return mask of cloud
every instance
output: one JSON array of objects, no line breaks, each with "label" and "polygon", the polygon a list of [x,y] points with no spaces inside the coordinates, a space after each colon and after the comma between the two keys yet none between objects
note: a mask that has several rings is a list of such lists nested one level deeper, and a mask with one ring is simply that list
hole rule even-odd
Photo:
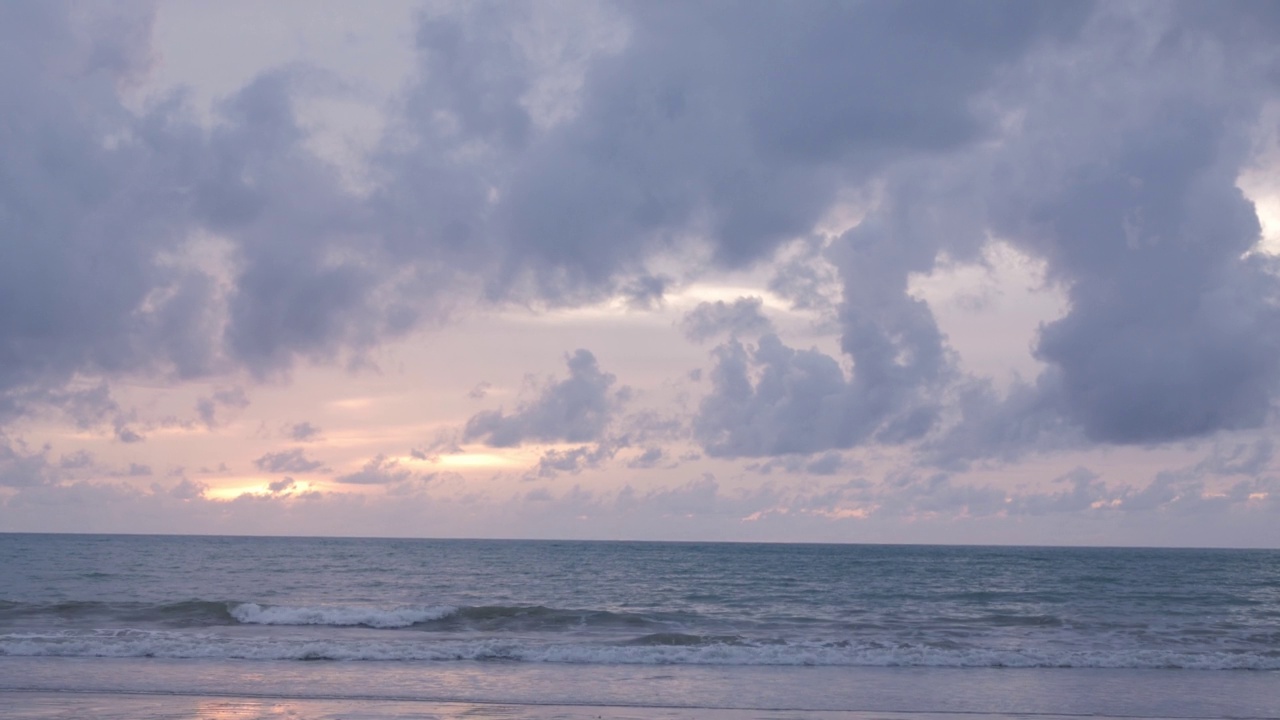
[{"label": "cloud", "polygon": [[145,437],[138,433],[121,422],[118,422],[115,426],[115,436],[118,441],[127,444],[139,443],[145,441]]},{"label": "cloud", "polygon": [[230,388],[224,388],[215,390],[211,397],[203,397],[198,400],[196,405],[197,413],[206,427],[212,429],[216,424],[216,414],[218,407],[237,409],[245,409],[250,403],[247,394],[242,387],[237,386]]},{"label": "cloud", "polygon": [[527,493],[524,497],[525,502],[550,502],[554,499],[549,490],[545,488],[535,488]]},{"label": "cloud", "polygon": [[[709,454],[749,456],[846,448],[866,442],[896,443],[926,438],[927,461],[946,464],[972,458],[1015,458],[1026,452],[1090,443],[1153,444],[1260,426],[1267,421],[1280,384],[1280,276],[1272,259],[1248,252],[1259,239],[1258,217],[1235,183],[1253,148],[1251,136],[1274,81],[1277,52],[1241,27],[1238,13],[1110,3],[1098,8],[1073,41],[1027,47],[1029,61],[992,82],[984,106],[1017,122],[986,128],[1000,144],[960,144],[963,150],[885,166],[881,193],[859,224],[832,241],[822,255],[836,268],[843,293],[838,315],[842,351],[852,363],[847,376],[835,358],[790,349],[763,338],[754,350],[732,342],[717,349],[712,389],[694,425]],[[908,276],[932,272],[941,256],[971,262],[993,234],[1045,262],[1047,281],[1066,290],[1068,313],[1040,327],[1033,352],[1049,368],[1032,384],[1019,384],[1001,399],[962,376],[928,306],[908,293]],[[1197,51],[1166,52],[1176,36],[1220,52],[1211,63]],[[960,423],[942,422],[948,409],[960,409]],[[947,393],[961,404],[944,409]]]},{"label": "cloud", "polygon": [[[1267,426],[1280,388],[1280,268],[1255,250],[1261,224],[1237,184],[1242,170],[1260,161],[1256,133],[1277,88],[1276,14],[1266,4],[992,3],[891,3],[542,5],[474,4],[422,13],[414,30],[415,73],[386,118],[389,130],[366,159],[377,182],[358,192],[313,151],[304,104],[350,92],[330,74],[304,65],[268,68],[218,101],[205,124],[177,92],[139,107],[121,100],[153,64],[151,7],[8,2],[0,9],[0,105],[13,109],[0,135],[0,229],[7,257],[0,269],[0,427],[54,407],[80,427],[101,428],[123,443],[141,443],[148,428],[112,398],[111,383],[142,378],[167,382],[283,379],[299,361],[356,365],[380,344],[475,304],[570,305],[619,295],[634,309],[658,307],[669,288],[710,270],[764,267],[772,290],[798,308],[819,310],[839,335],[839,354],[791,346],[771,332],[756,300],[703,304],[683,324],[692,339],[731,336],[712,352],[711,388],[688,427],[709,456],[748,457],[821,454],[871,444],[911,444],[935,470],[1089,444],[1154,445]],[[1044,263],[1046,282],[1067,296],[1067,313],[1040,326],[1032,350],[1046,371],[1002,393],[965,374],[927,304],[910,293],[910,280],[949,262],[973,262],[994,238]],[[604,443],[628,393],[584,349],[569,357],[569,376],[513,409],[481,412],[468,420],[463,438],[501,447],[534,442]],[[211,428],[223,410],[248,403],[239,387],[197,399],[196,413]],[[299,473],[323,467],[296,450],[261,456],[259,468]],[[11,477],[44,478],[29,452],[8,450]],[[833,214],[854,217],[845,228],[822,230]]]},{"label": "cloud", "polygon": [[627,306],[633,310],[652,310],[660,307],[663,303],[665,293],[672,284],[673,279],[665,275],[650,275],[646,274],[632,280],[620,289],[626,300]]},{"label": "cloud", "polygon": [[305,451],[299,448],[267,453],[254,460],[254,464],[257,468],[266,472],[277,473],[306,473],[326,470],[325,464],[321,461],[308,459],[305,455]]},{"label": "cloud", "polygon": [[296,482],[292,477],[287,476],[279,480],[268,483],[268,490],[272,493],[279,493],[284,492],[295,486]]},{"label": "cloud", "polygon": [[460,443],[460,432],[456,429],[443,429],[437,430],[431,440],[424,445],[411,450],[411,456],[419,460],[438,461],[440,455],[463,453],[464,450]]},{"label": "cloud", "polygon": [[619,269],[633,266],[676,233],[695,229],[711,242],[715,261],[734,268],[768,255],[780,243],[808,231],[844,184],[867,179],[895,155],[944,151],[977,138],[982,128],[969,100],[1004,62],[1012,61],[1042,34],[1071,32],[1088,6],[1001,4],[951,11],[932,7],[826,4],[795,7],[749,2],[732,8],[709,4],[629,7],[627,45],[617,54],[601,61],[581,87],[579,112],[530,144],[524,161],[513,168],[499,212],[499,236],[511,237],[511,256],[545,294],[605,282]]},{"label": "cloud", "polygon": [[334,481],[341,484],[368,485],[390,485],[405,482],[415,475],[409,470],[401,467],[398,461],[380,454],[365,463],[359,471],[336,477]]},{"label": "cloud", "polygon": [[1085,447],[1087,443],[1078,427],[1073,426],[1060,410],[1060,403],[1056,395],[1061,389],[1052,372],[1046,372],[1033,384],[1018,380],[1002,393],[997,392],[989,380],[971,380],[954,387],[951,411],[958,417],[937,433],[925,439],[918,447],[920,461],[953,471],[968,469],[973,460],[991,460],[1013,463],[1029,454],[1053,452]]},{"label": "cloud", "polygon": [[1079,467],[1055,479],[1051,483],[1067,485],[1068,489],[1054,493],[1036,493],[1017,498],[1010,511],[1018,514],[1039,515],[1064,512],[1078,512],[1086,510],[1098,504],[1104,504],[1113,498],[1113,494],[1100,479],[1098,474],[1084,467]]},{"label": "cloud", "polygon": [[601,439],[617,411],[630,394],[625,386],[614,391],[615,376],[601,371],[593,354],[580,348],[566,359],[570,375],[567,379],[546,384],[534,400],[519,405],[513,413],[507,414],[502,410],[481,412],[468,419],[463,436],[466,441],[481,440],[492,447],[512,447],[528,441],[545,442],[591,442]]},{"label": "cloud", "polygon": [[[269,71],[228,97],[216,110],[222,122],[201,128],[176,94],[135,112],[123,106],[120,90],[136,83],[151,64],[151,8],[145,4],[84,9],[67,2],[6,5],[0,18],[5,72],[0,75],[0,101],[18,110],[1,143],[0,236],[15,239],[0,275],[0,410],[10,417],[30,411],[34,402],[81,376],[92,378],[144,374],[181,379],[211,376],[240,365],[261,375],[284,371],[298,357],[325,359],[362,351],[381,333],[395,334],[404,326],[400,304],[371,298],[378,273],[360,269],[361,246],[349,236],[362,214],[331,169],[308,152],[291,105],[295,96],[328,91],[323,78],[309,71]],[[202,401],[200,414],[210,417],[211,405]]]},{"label": "cloud", "polygon": [[861,467],[859,463],[849,461],[841,453],[831,451],[822,454],[815,458],[811,455],[802,454],[773,457],[763,462],[750,463],[745,469],[764,475],[769,475],[777,471],[793,475],[800,474],[819,476],[833,476],[844,470]]},{"label": "cloud", "polygon": [[759,335],[773,332],[773,325],[762,313],[763,301],[758,297],[740,297],[732,303],[721,301],[699,303],[697,307],[685,315],[681,322],[681,327],[686,337],[695,342],[702,342],[721,335],[736,337],[748,335]]},{"label": "cloud", "polygon": [[198,481],[193,481],[184,477],[182,480],[170,488],[169,495],[177,499],[185,501],[192,501],[202,499],[209,488],[209,484]]},{"label": "cloud", "polygon": [[31,451],[21,440],[11,441],[0,434],[0,486],[16,487],[18,488],[44,485],[56,482],[59,477],[55,469],[48,461],[49,447],[44,447],[37,451]]},{"label": "cloud", "polygon": [[320,428],[309,422],[304,422],[292,424],[286,428],[286,434],[288,438],[296,442],[308,442],[316,440],[320,434]]},{"label": "cloud", "polygon": [[74,452],[60,457],[58,464],[60,469],[69,470],[81,469],[91,467],[94,463],[93,455],[87,451],[83,450],[79,450]]},{"label": "cloud", "polygon": [[[989,177],[974,184],[987,187],[987,220],[992,230],[1046,261],[1048,279],[1066,289],[1070,305],[1067,315],[1041,327],[1034,353],[1052,369],[1041,383],[1047,402],[1091,441],[1118,444],[1151,444],[1258,426],[1265,422],[1280,379],[1276,343],[1280,341],[1280,311],[1274,301],[1280,288],[1271,260],[1247,253],[1259,239],[1259,219],[1235,183],[1250,155],[1252,129],[1273,86],[1277,52],[1239,22],[1274,28],[1275,18],[1250,18],[1255,10],[1169,6],[1151,14],[1141,5],[1109,4],[1102,7],[1078,44],[1045,49],[1032,72],[1015,73],[996,93],[999,101],[1021,112],[1018,127],[990,160]],[[1175,37],[1184,43],[1176,53],[1164,50]],[[1212,62],[1192,47],[1218,54]]]},{"label": "cloud", "polygon": [[[162,370],[182,335],[160,336],[157,320],[171,308],[158,291],[181,279],[178,273],[155,262],[157,255],[173,249],[181,239],[187,202],[178,189],[186,184],[173,173],[186,150],[168,146],[152,132],[164,123],[164,108],[143,119],[132,114],[119,102],[118,88],[129,85],[149,64],[150,9],[144,5],[73,10],[68,3],[7,4],[0,14],[5,71],[0,75],[0,103],[17,109],[0,142],[0,235],[11,239],[0,280],[0,394],[12,403],[29,388],[59,389],[80,372],[90,377]],[[199,326],[194,317],[171,314],[173,326]]]},{"label": "cloud", "polygon": [[647,512],[662,516],[705,516],[715,513],[720,505],[724,502],[719,493],[720,486],[714,475],[705,472],[701,477],[687,482],[680,486],[650,490],[642,494],[638,493],[629,485],[620,491],[615,501],[618,510],[625,512]]},{"label": "cloud", "polygon": [[767,286],[771,292],[789,301],[794,310],[815,310],[834,315],[834,310],[839,303],[840,283],[836,269],[824,255],[827,237],[820,236],[801,239],[799,243],[792,243],[791,251],[778,258]]},{"label": "cloud", "polygon": [[642,453],[636,456],[627,462],[627,467],[634,469],[649,469],[655,467],[667,458],[665,451],[659,447],[650,447],[645,449]]},{"label": "cloud", "polygon": [[535,471],[537,477],[547,478],[554,477],[560,473],[576,474],[585,469],[598,468],[604,461],[612,459],[619,448],[617,444],[605,442],[593,446],[583,446],[567,450],[552,449],[546,450],[540,458]]},{"label": "cloud", "polygon": [[[931,366],[922,370],[883,356],[888,348],[873,347],[875,355],[860,349],[855,353],[881,363],[881,367],[856,365],[858,372],[850,379],[835,359],[815,349],[797,350],[784,345],[776,335],[764,335],[753,348],[734,340],[715,349],[716,364],[711,374],[712,390],[703,400],[693,425],[697,437],[708,455],[724,457],[753,457],[814,452],[850,448],[872,437],[891,443],[919,439],[932,428],[936,414],[935,401],[923,392],[938,373]],[[866,336],[882,337],[876,330],[867,329]]]}]

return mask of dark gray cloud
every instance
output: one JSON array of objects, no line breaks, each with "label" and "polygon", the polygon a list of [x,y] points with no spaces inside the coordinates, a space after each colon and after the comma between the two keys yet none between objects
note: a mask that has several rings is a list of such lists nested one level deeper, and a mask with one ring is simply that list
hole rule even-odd
[{"label": "dark gray cloud", "polygon": [[650,275],[646,274],[632,280],[619,289],[626,299],[627,305],[632,310],[651,310],[660,307],[663,303],[665,293],[673,283],[673,279],[665,275]]},{"label": "dark gray cloud", "polygon": [[1123,443],[1164,441],[1206,434],[1215,430],[1255,427],[1266,418],[1280,375],[1275,359],[1280,348],[1280,313],[1271,300],[1280,288],[1272,268],[1262,258],[1241,258],[1259,238],[1259,225],[1253,209],[1234,185],[1242,157],[1224,145],[1235,143],[1226,120],[1188,105],[1132,128],[1122,151],[1108,154],[1108,166],[1069,168],[1064,177],[1065,188],[1029,207],[1052,267],[1069,287],[1070,314],[1041,329],[1036,355],[1060,370],[1064,410],[1094,440]]},{"label": "dark gray cloud", "polygon": [[122,443],[131,444],[145,441],[145,437],[118,420],[114,427],[115,438]]},{"label": "dark gray cloud", "polygon": [[792,308],[799,310],[815,310],[834,315],[834,309],[838,304],[838,296],[840,285],[838,274],[824,256],[825,237],[809,237],[797,245],[799,252],[793,253],[776,264],[767,289],[791,303]]},{"label": "dark gray cloud", "polygon": [[[853,377],[848,377],[836,359],[817,350],[797,350],[784,345],[776,335],[764,335],[757,345],[748,347],[735,340],[715,349],[716,364],[711,374],[712,390],[703,400],[694,423],[694,432],[706,451],[713,456],[759,456],[817,452],[851,447],[874,436],[882,442],[895,443],[919,439],[932,428],[937,414],[936,401],[923,392],[937,379],[938,368],[928,366],[924,371],[886,356],[885,348],[873,347],[882,366],[859,366]],[[878,334],[878,329],[867,328],[867,335]]]},{"label": "dark gray cloud", "polygon": [[1082,433],[1060,410],[1061,402],[1057,396],[1062,389],[1052,370],[1041,375],[1035,384],[1017,381],[1002,393],[996,391],[989,380],[970,380],[952,389],[951,411],[958,417],[954,422],[922,442],[918,449],[922,461],[953,471],[968,469],[974,460],[1016,461],[1029,454],[1080,448],[1088,445]]},{"label": "dark gray cloud", "polygon": [[619,448],[616,444],[606,442],[591,446],[583,446],[566,450],[550,449],[543,453],[534,471],[535,476],[542,478],[550,478],[562,473],[576,474],[585,469],[598,468],[604,462],[613,458]]},{"label": "dark gray cloud", "polygon": [[1040,383],[1048,403],[1092,441],[1150,444],[1257,426],[1267,420],[1280,376],[1276,353],[1280,339],[1280,310],[1273,301],[1280,289],[1272,260],[1246,254],[1259,238],[1259,219],[1236,185],[1240,171],[1249,161],[1253,131],[1264,102],[1274,93],[1279,56],[1273,43],[1259,40],[1275,21],[1253,16],[1255,6],[1177,4],[1151,12],[1139,5],[1109,5],[1087,28],[1081,45],[1047,52],[1037,72],[1017,75],[996,92],[1026,112],[1005,150],[995,158],[987,213],[992,229],[1046,260],[1048,276],[1066,290],[1071,306],[1066,316],[1041,328],[1034,352],[1053,370]]},{"label": "dark gray cloud", "polygon": [[760,297],[741,297],[731,303],[720,301],[700,303],[681,320],[681,327],[686,337],[695,342],[702,342],[723,335],[734,337],[759,335],[773,332],[773,325],[762,312],[763,302]]},{"label": "dark gray cloud", "polygon": [[[1097,10],[1073,41],[1031,48],[1026,64],[995,76],[983,103],[999,117],[1017,122],[991,129],[1003,142],[885,168],[884,194],[862,223],[831,244],[824,256],[837,266],[844,293],[839,315],[843,351],[853,364],[851,377],[838,373],[835,360],[802,351],[782,355],[730,345],[718,350],[713,389],[698,418],[699,438],[713,454],[748,455],[816,451],[870,441],[910,440],[928,435],[931,459],[945,465],[969,457],[1015,457],[1025,452],[1091,442],[1150,445],[1266,423],[1280,382],[1279,285],[1274,260],[1248,253],[1259,237],[1258,217],[1235,183],[1253,148],[1251,135],[1280,68],[1275,47],[1239,23],[1245,9],[1116,3]],[[1041,327],[1033,350],[1050,369],[1033,384],[1019,384],[1003,397],[964,385],[928,307],[908,294],[908,276],[931,271],[940,255],[972,260],[991,232],[1045,261],[1048,281],[1064,289],[1071,305],[1065,317]],[[927,398],[955,386],[963,421],[944,427]],[[829,428],[804,437],[790,429],[807,419]],[[794,284],[789,276],[778,280],[783,290]]]},{"label": "dark gray cloud", "polygon": [[1016,514],[1039,515],[1054,513],[1075,513],[1082,512],[1112,499],[1114,495],[1101,480],[1098,474],[1084,467],[1080,467],[1052,480],[1052,484],[1066,486],[1062,491],[1033,493],[1017,497],[1010,505],[1009,511]]},{"label": "dark gray cloud", "polygon": [[566,358],[569,372],[567,380],[547,383],[533,400],[520,404],[514,412],[507,414],[503,410],[482,412],[469,419],[464,430],[464,441],[480,440],[493,447],[511,447],[527,441],[580,443],[601,440],[617,411],[629,396],[629,389],[625,387],[614,389],[615,376],[601,371],[593,354],[587,350],[579,349]]},{"label": "dark gray cloud", "polygon": [[819,476],[830,476],[846,471],[860,469],[860,463],[848,461],[840,452],[828,451],[816,457],[809,455],[789,455],[772,457],[766,461],[749,463],[744,469],[763,475],[769,475],[777,471],[789,474],[805,474]]},{"label": "dark gray cloud", "polygon": [[[164,369],[171,356],[161,346],[180,339],[159,333],[158,318],[172,309],[163,290],[175,288],[181,273],[156,262],[157,255],[173,250],[185,239],[183,182],[172,174],[172,163],[154,143],[151,130],[164,123],[165,108],[142,120],[122,108],[116,89],[131,82],[149,63],[150,16],[144,4],[73,10],[68,3],[8,3],[0,11],[1,46],[0,103],[14,109],[0,134],[0,245],[6,258],[0,271],[0,393],[11,411],[22,411],[24,389],[57,389],[77,372],[92,375]],[[193,318],[177,317],[174,326],[200,327]]]},{"label": "dark gray cloud", "polygon": [[198,399],[196,406],[197,413],[202,423],[208,428],[213,428],[217,423],[216,413],[219,407],[228,408],[233,410],[246,408],[251,403],[246,393],[242,387],[237,387],[217,389],[210,397],[202,397]]},{"label": "dark gray cloud", "polygon": [[667,455],[663,449],[659,447],[648,447],[644,451],[627,462],[627,467],[634,469],[647,469],[655,467],[660,463],[667,459]]},{"label": "dark gray cloud", "polygon": [[30,449],[21,440],[11,440],[0,434],[0,485],[17,488],[39,486],[55,482],[59,479],[58,469],[51,465],[48,458],[49,448],[45,447],[34,451]]},{"label": "dark gray cloud", "polygon": [[833,475],[846,468],[848,464],[841,454],[834,452],[828,452],[808,463],[804,467],[805,472],[815,475]]},{"label": "dark gray cloud", "polygon": [[325,464],[321,461],[309,459],[301,448],[296,448],[288,450],[267,453],[254,460],[254,465],[262,471],[276,473],[305,473],[325,470]]},{"label": "dark gray cloud", "polygon": [[[814,3],[801,8],[760,2],[730,4],[629,5],[629,44],[620,54],[600,60],[584,84],[579,115],[540,138],[511,176],[500,212],[501,233],[520,241],[512,244],[513,257],[548,293],[572,283],[596,282],[642,261],[646,250],[663,247],[674,232],[696,227],[713,242],[717,261],[734,267],[766,255],[780,242],[806,232],[844,182],[861,180],[896,155],[945,150],[976,138],[982,130],[969,101],[993,70],[1012,60],[1047,30],[1070,32],[1088,6],[997,2],[953,10],[910,3],[901,5]],[[600,238],[628,238],[623,242],[600,242]]]},{"label": "dark gray cloud", "polygon": [[[398,300],[378,301],[371,295],[380,285],[379,261],[355,235],[370,230],[358,201],[342,187],[335,170],[309,154],[291,105],[295,98],[328,92],[325,78],[304,69],[270,71],[228,96],[216,110],[220,120],[209,130],[197,125],[178,94],[138,115],[122,106],[118,89],[136,83],[150,64],[151,15],[145,3],[93,8],[58,2],[7,4],[0,12],[4,71],[0,76],[0,102],[16,111],[0,134],[0,239],[6,260],[0,273],[0,408],[7,419],[45,403],[75,375],[111,378],[132,374],[155,374],[183,379],[211,375],[242,364],[260,376],[285,371],[296,358],[327,360],[351,355],[405,329],[410,315]],[[205,399],[198,410],[210,418],[216,399]]]}]

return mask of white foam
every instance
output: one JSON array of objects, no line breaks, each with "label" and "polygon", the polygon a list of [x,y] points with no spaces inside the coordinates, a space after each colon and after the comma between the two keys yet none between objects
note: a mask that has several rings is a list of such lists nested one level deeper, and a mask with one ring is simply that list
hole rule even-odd
[{"label": "white foam", "polygon": [[507,661],[541,663],[656,665],[792,665],[886,667],[1037,667],[1143,669],[1179,668],[1209,670],[1280,670],[1280,657],[1264,652],[1183,652],[1148,650],[1088,650],[1048,653],[1026,650],[942,649],[913,646],[891,647],[837,647],[826,645],[771,645],[629,646],[541,642],[525,639],[365,639],[247,638],[215,634],[160,631],[104,631],[92,633],[0,634],[0,655],[17,656],[198,658],[221,659],[384,661]]},{"label": "white foam", "polygon": [[364,626],[374,628],[400,628],[444,618],[456,612],[457,608],[450,606],[407,606],[387,609],[387,608],[348,606],[263,606],[256,603],[242,603],[231,608],[229,612],[239,623],[267,625],[303,625]]}]

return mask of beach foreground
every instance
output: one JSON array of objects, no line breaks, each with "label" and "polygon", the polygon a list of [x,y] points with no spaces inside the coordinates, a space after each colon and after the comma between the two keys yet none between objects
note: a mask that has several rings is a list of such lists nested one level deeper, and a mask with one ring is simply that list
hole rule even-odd
[{"label": "beach foreground", "polygon": [[1073,669],[625,666],[500,663],[219,661],[154,659],[0,658],[0,703],[7,719],[134,718],[141,720],[285,718],[687,718],[734,720],[809,718],[1011,718],[1015,717],[1280,718],[1280,674],[1273,672],[1233,672]]},{"label": "beach foreground", "polygon": [[[1075,715],[862,712],[856,711],[778,711],[700,708],[676,708],[467,703],[422,701],[328,700],[285,698],[234,698],[230,697],[79,694],[36,692],[0,692],[0,701],[6,708],[6,716],[14,720],[58,720],[74,718],[95,718],[99,720],[429,720],[521,718],[532,720],[645,720],[649,719],[730,720],[981,720],[985,718],[1034,718],[1038,720],[1067,720]],[[1091,716],[1103,720],[1110,720],[1105,716]]]}]

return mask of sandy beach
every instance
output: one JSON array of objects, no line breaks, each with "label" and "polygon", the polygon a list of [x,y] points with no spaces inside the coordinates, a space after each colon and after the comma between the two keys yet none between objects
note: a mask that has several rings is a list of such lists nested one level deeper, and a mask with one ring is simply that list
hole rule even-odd
[{"label": "sandy beach", "polygon": [[1280,719],[1280,674],[1272,672],[1222,672],[1139,670],[768,667],[646,667],[500,663],[382,663],[164,660],[158,659],[0,658],[0,704],[7,720],[92,718],[150,720],[293,718],[355,719],[488,718],[580,719],[701,718],[712,720],[788,720],[802,718],[883,719],[1116,717],[1266,720]]},{"label": "sandy beach", "polygon": [[[218,697],[194,695],[173,695],[19,692],[0,692],[0,699],[10,720],[66,720],[84,718],[107,720],[489,720],[516,718],[535,720],[984,720],[1012,720],[1019,718],[1041,720],[1069,720],[1079,715],[963,713],[943,713],[787,710],[751,710],[716,708],[678,708],[594,705],[553,705],[412,701]],[[1106,716],[1090,716],[1099,720],[1111,720]]]}]

